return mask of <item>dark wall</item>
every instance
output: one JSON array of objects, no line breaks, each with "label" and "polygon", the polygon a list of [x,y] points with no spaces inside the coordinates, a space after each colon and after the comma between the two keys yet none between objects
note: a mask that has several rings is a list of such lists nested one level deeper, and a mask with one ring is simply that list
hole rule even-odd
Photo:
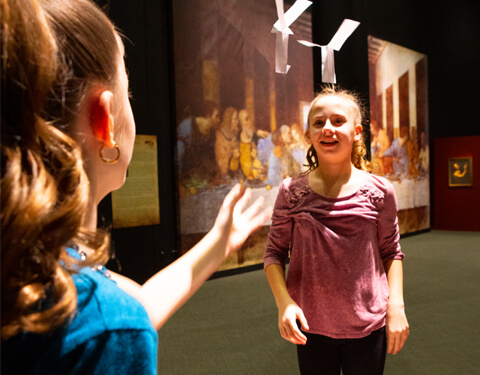
[{"label": "dark wall", "polygon": [[[339,83],[344,87],[358,91],[369,104],[367,36],[372,35],[428,55],[429,107],[430,143],[432,150],[435,138],[480,135],[480,126],[477,119],[477,91],[480,86],[480,48],[480,23],[476,20],[480,7],[477,0],[438,1],[414,0],[315,0],[311,7],[313,26],[313,43],[327,44],[345,17],[362,22],[359,27],[335,56],[336,71]],[[134,97],[132,105],[136,120],[138,134],[154,134],[158,136],[159,174],[159,184],[161,224],[157,226],[112,230],[117,253],[123,268],[123,273],[139,281],[143,281],[155,272],[176,258],[177,233],[176,183],[174,165],[175,124],[171,11],[171,0],[110,0],[109,15],[132,43],[126,42],[126,65],[130,73],[130,82]],[[315,88],[321,84],[320,50],[316,47],[314,54]],[[111,221],[111,205],[108,197],[101,205],[99,212],[107,221]],[[108,1],[97,0],[102,5]],[[436,193],[432,184],[432,196]]]},{"label": "dark wall", "polygon": [[[480,170],[479,166],[480,154],[480,136],[437,138],[434,144],[435,148],[434,159],[433,159],[436,166],[436,171],[434,184],[436,193],[434,202],[435,210],[435,229],[446,230],[480,231],[480,221],[478,217],[478,210],[480,207]],[[448,181],[448,160],[451,158],[461,158],[464,157],[472,157],[473,185],[466,187],[450,187]]]},{"label": "dark wall", "polygon": [[[480,64],[480,23],[476,18],[480,10],[480,2],[473,0],[446,1],[408,0],[330,0],[326,1],[314,1],[312,6],[313,42],[320,44],[327,44],[345,17],[350,18],[362,23],[335,56],[336,71],[339,83],[350,89],[355,89],[364,94],[364,98],[368,101],[368,77],[367,36],[371,35],[427,55],[428,59],[429,110],[431,145],[433,139],[443,137],[476,135],[480,134],[480,125],[476,123],[477,89],[480,84],[480,75],[478,71]],[[317,68],[316,85],[321,84],[321,75]],[[320,56],[318,50],[316,54],[317,60]],[[315,67],[321,66],[316,60]]]},{"label": "dark wall", "polygon": [[[133,94],[132,107],[136,122],[137,134],[157,135],[160,214],[160,225],[138,227],[112,230],[112,237],[117,259],[107,266],[117,271],[119,262],[121,267],[121,272],[139,282],[143,282],[156,272],[176,259],[176,198],[175,173],[173,157],[174,153],[175,121],[174,117],[173,69],[170,52],[171,48],[170,2],[154,0],[115,0],[105,1],[97,0],[100,6],[107,6],[107,13],[121,33],[125,35],[126,67],[129,72],[130,88]],[[106,223],[111,223],[111,200],[110,195],[99,205],[99,218],[104,218]]]}]

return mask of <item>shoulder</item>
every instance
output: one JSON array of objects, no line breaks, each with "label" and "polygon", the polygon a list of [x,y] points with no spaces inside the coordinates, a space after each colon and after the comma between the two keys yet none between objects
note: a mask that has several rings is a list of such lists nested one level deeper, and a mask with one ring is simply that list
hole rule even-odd
[{"label": "shoulder", "polygon": [[279,189],[278,195],[283,197],[290,202],[292,196],[303,196],[307,194],[309,190],[308,185],[308,174],[300,174],[300,175],[293,177],[288,178],[283,181]]},{"label": "shoulder", "polygon": [[190,135],[192,128],[192,118],[190,117],[185,119],[179,124],[179,128],[178,132],[180,136],[184,136]]},{"label": "shoulder", "polygon": [[[156,363],[156,355],[158,336],[148,318],[146,311],[139,302],[125,293],[112,281],[100,273],[89,268],[84,268],[72,277],[77,289],[77,309],[71,321],[53,331],[43,334],[22,333],[2,344],[2,373],[8,374],[67,373],[100,373],[104,374],[117,373],[156,373],[153,371],[145,371],[133,372],[129,370],[132,366],[145,366]],[[98,371],[99,366],[113,365],[125,367],[116,372]],[[92,363],[96,369],[92,371]]]},{"label": "shoulder", "polygon": [[133,330],[155,335],[156,333],[145,309],[138,300],[129,295],[117,286],[115,282],[106,277],[102,274],[89,268],[84,268],[78,274],[74,275],[73,279],[77,289],[77,296],[78,302],[77,311],[71,323],[67,329],[64,346],[66,352],[91,339],[112,331],[120,331]]},{"label": "shoulder", "polygon": [[393,185],[389,180],[384,177],[365,172],[365,184],[361,187],[360,191],[365,195],[369,197],[371,201],[380,202],[389,202],[396,201],[395,191]]},{"label": "shoulder", "polygon": [[306,174],[301,174],[297,176],[288,178],[283,181],[281,188],[286,191],[292,192],[298,189],[298,188],[302,188],[308,185],[308,174],[304,173]]},{"label": "shoulder", "polygon": [[379,176],[366,172],[366,177],[367,183],[371,185],[385,193],[388,194],[394,193],[394,188],[391,182],[386,178],[382,176]]}]

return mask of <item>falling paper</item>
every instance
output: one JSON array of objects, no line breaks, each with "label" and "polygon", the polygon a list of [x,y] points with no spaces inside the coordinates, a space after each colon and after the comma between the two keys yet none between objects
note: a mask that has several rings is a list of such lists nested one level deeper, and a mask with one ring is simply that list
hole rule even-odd
[{"label": "falling paper", "polygon": [[325,46],[302,40],[297,42],[309,47],[320,47],[322,51],[322,81],[326,83],[336,83],[335,69],[334,64],[334,50],[338,52],[348,38],[355,30],[359,26],[360,22],[348,19],[345,19],[327,46]]},{"label": "falling paper", "polygon": [[277,14],[279,18],[273,27],[272,32],[287,32],[281,25],[283,20],[287,29],[289,34],[294,34],[288,28],[313,2],[306,0],[297,0],[295,4],[291,7],[289,9],[286,13],[282,13],[284,9],[282,0],[276,0],[277,10]]},{"label": "falling paper", "polygon": [[360,22],[348,19],[345,19],[341,25],[328,45],[331,48],[337,51],[339,51],[345,42],[355,30],[359,26]]},{"label": "falling paper", "polygon": [[313,2],[306,0],[297,0],[289,9],[285,14],[284,11],[283,0],[276,0],[278,20],[273,26],[272,33],[276,33],[276,58],[275,71],[278,73],[286,74],[290,67],[287,63],[288,61],[288,43],[289,35],[294,33],[288,28]]},{"label": "falling paper", "polygon": [[336,83],[335,67],[334,62],[334,50],[328,46],[321,46],[322,54],[322,78],[323,82]]}]

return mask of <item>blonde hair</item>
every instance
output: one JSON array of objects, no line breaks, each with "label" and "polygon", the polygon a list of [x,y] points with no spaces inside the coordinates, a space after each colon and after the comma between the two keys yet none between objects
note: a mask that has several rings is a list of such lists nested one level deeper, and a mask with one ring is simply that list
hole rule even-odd
[{"label": "blonde hair", "polygon": [[[78,38],[88,28],[107,44],[112,40],[88,24],[91,18],[100,18],[103,23],[107,17],[90,1],[1,0],[1,56],[2,60],[1,83],[1,114],[2,118],[1,137],[1,231],[1,290],[2,294],[1,315],[1,335],[3,340],[23,331],[38,333],[47,332],[64,323],[76,310],[76,288],[70,275],[76,264],[81,262],[83,267],[108,261],[109,235],[101,231],[91,232],[81,227],[88,208],[89,182],[84,169],[80,147],[69,135],[72,120],[82,96],[82,89],[92,77],[91,73],[82,77],[76,72],[81,68],[75,55],[85,55],[93,49],[88,45],[78,46]],[[76,24],[68,34],[52,26],[54,14],[66,14],[75,7]],[[97,250],[84,261],[76,261],[67,254],[65,246],[74,241]],[[97,60],[91,52],[87,59]],[[110,65],[116,65],[114,60],[110,60]],[[54,30],[59,33],[55,39]],[[117,49],[115,35],[112,31]]]},{"label": "blonde hair", "polygon": [[[348,102],[351,106],[354,116],[354,120],[356,124],[363,124],[365,116],[365,111],[361,101],[357,94],[351,91],[340,88],[333,85],[329,86],[325,85],[322,89],[315,97],[311,104],[309,113],[308,114],[308,126],[310,126],[310,114],[313,106],[316,101],[326,96],[337,96]],[[354,141],[352,148],[351,159],[353,165],[357,168],[369,172],[373,169],[372,164],[366,157],[367,151],[363,138],[358,141]],[[319,167],[316,151],[312,144],[307,151],[307,156],[308,168],[307,172],[312,171]]]}]

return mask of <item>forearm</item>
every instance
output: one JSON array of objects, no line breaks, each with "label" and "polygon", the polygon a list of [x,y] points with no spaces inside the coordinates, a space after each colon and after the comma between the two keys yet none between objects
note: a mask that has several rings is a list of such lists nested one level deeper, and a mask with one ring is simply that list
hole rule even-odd
[{"label": "forearm", "polygon": [[166,321],[189,299],[218,267],[226,256],[226,241],[214,227],[198,244],[177,260],[150,278],[141,288],[138,298],[146,308],[153,324],[157,330],[161,328]]},{"label": "forearm", "polygon": [[275,299],[278,308],[284,306],[291,301],[291,297],[288,293],[286,285],[285,272],[284,268],[280,265],[276,264],[272,264],[267,266],[265,270],[266,276]]},{"label": "forearm", "polygon": [[260,211],[263,205],[263,199],[259,198],[247,208],[247,204],[251,197],[251,190],[242,188],[238,183],[226,196],[220,209],[214,226],[200,242],[184,255],[152,277],[141,287],[130,280],[119,279],[125,290],[137,298],[145,307],[153,324],[157,330],[195,293],[202,284],[218,267],[227,255],[239,249],[249,235],[263,225],[271,214],[270,210]]},{"label": "forearm", "polygon": [[386,271],[390,294],[389,299],[389,305],[396,305],[394,306],[404,307],[403,288],[403,266],[401,260],[389,260],[384,263],[385,272]]}]

